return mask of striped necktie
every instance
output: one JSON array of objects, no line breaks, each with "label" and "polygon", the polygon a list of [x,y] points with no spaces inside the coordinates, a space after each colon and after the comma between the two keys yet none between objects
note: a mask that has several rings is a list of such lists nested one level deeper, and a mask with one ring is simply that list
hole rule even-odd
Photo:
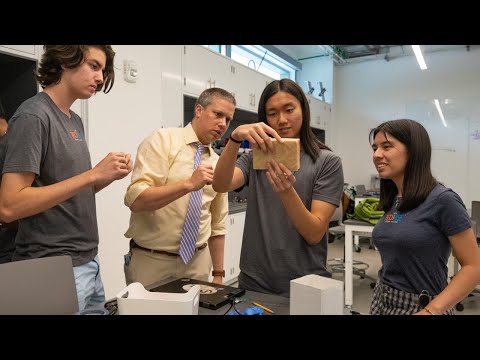
[{"label": "striped necktie", "polygon": [[[188,205],[186,217],[182,233],[182,236],[180,244],[179,254],[183,262],[187,264],[194,255],[196,250],[196,242],[198,237],[198,233],[202,203],[202,198],[203,188],[199,189],[191,192]],[[200,143],[196,143],[197,149],[194,159],[194,171],[201,163],[201,155],[205,147]]]}]

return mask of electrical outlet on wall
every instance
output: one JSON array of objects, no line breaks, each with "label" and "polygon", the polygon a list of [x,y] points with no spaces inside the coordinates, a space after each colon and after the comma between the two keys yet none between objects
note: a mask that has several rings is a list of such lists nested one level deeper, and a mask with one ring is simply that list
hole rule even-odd
[{"label": "electrical outlet on wall", "polygon": [[135,61],[125,59],[124,62],[123,70],[124,76],[125,81],[132,83],[136,83],[138,76],[138,67]]}]

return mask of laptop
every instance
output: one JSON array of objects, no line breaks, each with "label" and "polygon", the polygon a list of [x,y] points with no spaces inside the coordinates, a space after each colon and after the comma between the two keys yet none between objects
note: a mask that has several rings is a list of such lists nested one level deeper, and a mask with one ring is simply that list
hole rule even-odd
[{"label": "laptop", "polygon": [[150,289],[150,291],[155,292],[178,293],[186,292],[195,285],[200,285],[200,296],[199,305],[202,307],[215,310],[231,302],[235,298],[245,294],[245,290],[243,289],[203,281],[189,278],[181,278]]},{"label": "laptop", "polygon": [[10,262],[0,265],[0,315],[10,314],[15,315],[71,315],[78,312],[78,301],[71,257],[65,255]]}]

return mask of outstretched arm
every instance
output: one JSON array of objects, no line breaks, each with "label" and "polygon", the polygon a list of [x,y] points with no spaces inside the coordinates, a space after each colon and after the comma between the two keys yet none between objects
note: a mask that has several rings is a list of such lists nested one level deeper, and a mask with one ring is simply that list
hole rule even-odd
[{"label": "outstretched arm", "polygon": [[[243,185],[245,181],[241,170],[235,167],[238,150],[241,144],[229,141],[223,151],[216,165],[215,170],[213,184],[213,189],[218,192],[226,192],[237,189]],[[262,122],[258,123],[242,125],[236,128],[231,135],[235,140],[241,141],[248,140],[253,148],[260,149],[263,151],[273,151],[273,146],[270,135],[282,143],[282,139],[274,129]]]},{"label": "outstretched arm", "polygon": [[132,170],[125,167],[125,153],[111,153],[97,165],[88,171],[51,185],[39,187],[33,187],[32,184],[35,178],[35,174],[30,172],[12,173],[7,173],[3,175],[0,193],[0,218],[7,222],[10,222],[40,213],[57,205],[77,194],[87,187],[109,182],[125,177]]}]

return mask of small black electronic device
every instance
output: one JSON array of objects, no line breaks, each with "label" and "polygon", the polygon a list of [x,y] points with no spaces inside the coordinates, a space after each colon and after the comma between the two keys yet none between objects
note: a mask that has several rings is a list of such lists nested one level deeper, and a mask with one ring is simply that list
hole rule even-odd
[{"label": "small black electronic device", "polygon": [[232,299],[241,296],[245,294],[245,289],[242,289],[224,285],[217,284],[189,278],[181,278],[150,289],[150,291],[155,292],[178,293],[185,293],[192,287],[195,285],[200,285],[200,296],[199,305],[202,307],[215,310],[227,304],[231,303]]}]

